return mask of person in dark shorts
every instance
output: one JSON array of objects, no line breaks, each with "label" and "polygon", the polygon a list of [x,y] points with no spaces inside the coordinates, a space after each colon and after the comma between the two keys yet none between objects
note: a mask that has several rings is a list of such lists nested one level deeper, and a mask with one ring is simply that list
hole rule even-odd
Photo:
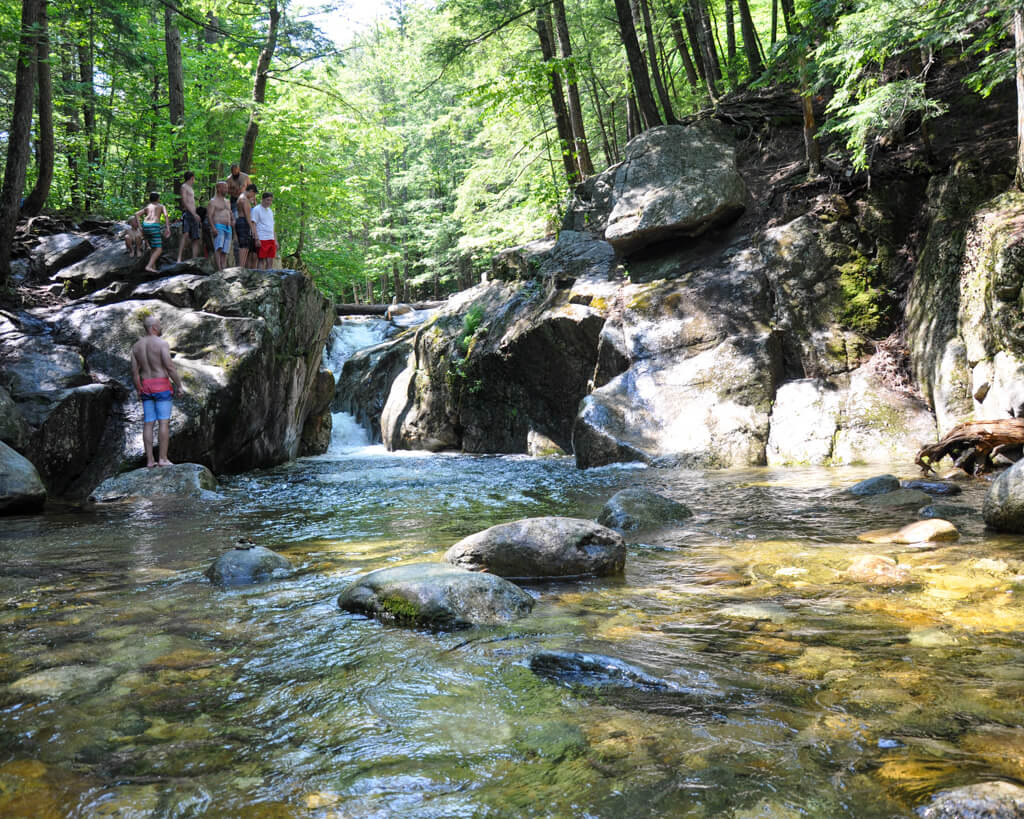
[{"label": "person in dark shorts", "polygon": [[256,185],[250,183],[237,201],[237,217],[235,221],[235,232],[237,239],[239,251],[238,260],[238,267],[247,268],[250,256],[254,261],[257,257],[255,251],[258,249],[254,242],[255,236],[255,227],[252,221],[252,204],[255,200],[257,189]]}]

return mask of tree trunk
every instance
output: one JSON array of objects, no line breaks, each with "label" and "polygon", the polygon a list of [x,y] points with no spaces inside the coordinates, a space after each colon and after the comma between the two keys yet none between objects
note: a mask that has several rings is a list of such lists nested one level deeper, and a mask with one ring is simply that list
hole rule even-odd
[{"label": "tree trunk", "polygon": [[781,5],[783,20],[787,35],[793,34],[799,26],[796,20],[795,5],[794,0],[779,0]]},{"label": "tree trunk", "polygon": [[96,140],[96,114],[93,54],[91,41],[87,43],[81,43],[78,47],[79,77],[82,94],[82,104],[83,126],[86,142],[86,165],[84,177],[85,207],[86,211],[92,210],[97,202],[99,191],[97,178],[99,170],[98,165],[98,150]]},{"label": "tree trunk", "polygon": [[651,90],[650,81],[643,55],[637,37],[629,0],[615,0],[621,40],[625,49],[637,107],[647,128],[663,124]]},{"label": "tree trunk", "polygon": [[816,124],[812,101],[812,95],[807,76],[807,62],[805,57],[801,57],[799,66],[800,72],[802,110],[803,114],[803,134],[805,146],[805,154],[808,165],[808,175],[812,177],[819,177],[821,167],[820,148],[816,134]]},{"label": "tree trunk", "polygon": [[771,37],[770,42],[773,47],[777,41],[778,18],[779,0],[772,0],[771,13]]},{"label": "tree trunk", "polygon": [[644,129],[643,121],[634,96],[631,93],[626,100],[626,108],[627,142],[639,135]]},{"label": "tree trunk", "polygon": [[36,52],[37,57],[36,80],[38,91],[37,116],[39,137],[38,150],[38,173],[35,185],[24,201],[21,210],[25,216],[34,216],[40,213],[49,194],[54,172],[55,146],[54,141],[52,80],[49,60],[50,56],[49,37],[46,0],[41,0],[39,14],[39,25],[37,37]]},{"label": "tree trunk", "polygon": [[739,12],[744,49],[752,79],[757,79],[764,71],[764,65],[760,55],[758,38],[750,10],[748,0],[737,0]]},{"label": "tree trunk", "polygon": [[726,52],[726,68],[730,83],[734,88],[737,84],[736,71],[735,67],[736,47],[734,0],[725,0],[727,45]]},{"label": "tree trunk", "polygon": [[183,137],[185,106],[183,83],[183,71],[180,33],[176,25],[175,16],[177,9],[176,0],[166,0],[164,7],[164,27],[168,82],[169,118],[172,131],[172,165],[174,170],[173,191],[177,196],[183,173],[188,166],[187,149]]},{"label": "tree trunk", "polygon": [[706,55],[708,65],[710,72],[716,81],[722,80],[722,75],[718,52],[715,47],[714,36],[714,28],[711,22],[710,15],[707,4],[702,0],[690,0],[698,23],[698,29]]},{"label": "tree trunk", "polygon": [[700,82],[694,61],[691,56],[684,37],[681,25],[678,18],[673,17],[670,22],[670,29],[679,54],[682,60],[689,84],[694,88],[698,87]]},{"label": "tree trunk", "polygon": [[573,135],[577,161],[581,175],[585,177],[593,175],[594,168],[589,151],[582,111],[577,74],[572,58],[572,48],[563,0],[554,0],[553,4],[555,24],[558,38],[560,55],[567,65],[567,89],[569,117]]},{"label": "tree trunk", "polygon": [[1015,8],[1013,19],[1015,54],[1015,75],[1017,99],[1017,142],[1015,183],[1018,188],[1024,190],[1024,9],[1019,5]]},{"label": "tree trunk", "polygon": [[[579,177],[579,169],[573,154],[573,133],[567,108],[560,74],[552,69],[549,73],[549,92],[558,136],[560,153],[567,180],[571,186]],[[554,48],[552,34],[552,25],[549,6],[539,5],[536,10],[537,30],[543,62],[548,65],[554,58]]]},{"label": "tree trunk", "polygon": [[654,38],[650,12],[647,0],[638,0],[642,18],[647,48],[648,60],[658,96],[664,115],[665,123],[676,123],[677,121],[671,106],[671,101],[657,62],[657,50]]},{"label": "tree trunk", "polygon": [[61,81],[63,92],[59,97],[62,111],[64,136],[66,141],[62,151],[68,166],[71,207],[73,211],[80,212],[83,208],[83,195],[80,168],[80,147],[78,139],[80,128],[78,105],[75,98],[70,91],[74,83],[75,67],[75,52],[69,41],[71,37],[62,31],[61,42]]},{"label": "tree trunk", "polygon": [[239,163],[242,171],[248,174],[251,170],[259,128],[260,110],[265,101],[269,69],[276,49],[278,24],[280,17],[277,0],[270,0],[269,11],[269,25],[266,43],[259,56],[253,92],[253,106],[243,142],[243,146]]},{"label": "tree trunk", "polygon": [[11,245],[19,218],[21,197],[23,192],[30,151],[31,129],[33,105],[36,88],[37,48],[36,28],[41,11],[41,0],[23,0],[17,62],[15,72],[14,104],[8,131],[8,146],[3,185],[0,195],[0,286],[5,285],[10,276]]}]

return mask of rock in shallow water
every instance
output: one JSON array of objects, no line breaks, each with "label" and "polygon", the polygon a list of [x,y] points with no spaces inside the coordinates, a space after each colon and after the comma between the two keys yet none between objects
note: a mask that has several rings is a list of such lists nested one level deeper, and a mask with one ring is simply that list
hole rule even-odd
[{"label": "rock in shallow water", "polygon": [[474,571],[486,571],[506,578],[520,580],[614,575],[623,572],[625,557],[625,544],[621,536],[613,530],[588,520],[563,517],[542,517],[525,519],[495,526],[465,538],[449,548],[444,557],[445,562]]},{"label": "rock in shallow water", "polygon": [[924,492],[914,489],[907,489],[899,488],[892,491],[863,498],[862,502],[866,505],[883,508],[919,507],[930,502],[931,496]]},{"label": "rock in shallow water", "polygon": [[200,464],[183,463],[165,467],[141,468],[109,478],[101,483],[90,495],[91,500],[98,503],[104,503],[135,498],[149,498],[157,496],[169,496],[198,497],[203,490],[214,490],[217,486],[217,480],[208,469]]},{"label": "rock in shallow water", "polygon": [[943,791],[935,795],[929,805],[918,809],[917,813],[923,819],[1024,819],[1024,787],[1005,781],[995,781],[975,784]]},{"label": "rock in shallow water", "polygon": [[920,490],[934,496],[948,496],[957,495],[962,493],[962,488],[958,484],[943,481],[923,480],[916,480],[902,481],[903,488]]},{"label": "rock in shallow water", "polygon": [[899,479],[890,474],[886,474],[866,479],[855,484],[846,490],[850,494],[860,496],[870,496],[884,494],[893,492],[899,489],[901,485]]},{"label": "rock in shallow water", "polygon": [[675,523],[693,516],[692,511],[683,504],[644,488],[632,487],[618,492],[607,501],[598,519],[601,525],[626,531],[631,531],[650,525]]},{"label": "rock in shallow water", "polygon": [[938,518],[933,518],[914,522],[897,529],[884,529],[867,532],[858,536],[858,540],[879,544],[913,544],[940,541],[950,541],[959,539],[959,532],[952,523]]},{"label": "rock in shallow water", "polygon": [[532,610],[534,601],[525,591],[497,575],[471,571],[443,564],[420,563],[381,569],[363,576],[344,589],[338,599],[339,607],[346,611],[371,615],[402,624],[442,628],[505,623],[526,615]]},{"label": "rock in shallow water", "polygon": [[869,585],[888,586],[900,586],[909,584],[911,580],[909,571],[905,568],[898,565],[894,559],[888,557],[876,555],[862,555],[854,560],[846,572],[846,577],[853,581],[865,583]]},{"label": "rock in shallow water", "polygon": [[0,441],[0,514],[8,514],[40,511],[45,503],[46,491],[38,472],[30,461],[4,443]]},{"label": "rock in shallow water", "polygon": [[254,545],[233,549],[223,554],[211,566],[204,575],[216,585],[228,586],[258,583],[285,576],[293,570],[289,560],[283,556],[264,547]]},{"label": "rock in shallow water", "polygon": [[1024,533],[1024,459],[1003,472],[993,482],[986,496],[983,507],[983,514],[987,527],[1001,531],[1019,533]]},{"label": "rock in shallow water", "polygon": [[88,666],[73,665],[50,668],[30,674],[17,680],[8,687],[12,693],[33,697],[49,698],[86,693],[94,690],[115,677],[117,672],[111,668],[93,665]]}]

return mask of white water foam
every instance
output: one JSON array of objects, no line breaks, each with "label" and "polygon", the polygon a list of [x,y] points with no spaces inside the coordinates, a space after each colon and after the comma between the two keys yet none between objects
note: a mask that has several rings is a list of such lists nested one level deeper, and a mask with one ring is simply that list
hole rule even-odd
[{"label": "white water foam", "polygon": [[337,379],[346,360],[357,351],[380,343],[385,340],[391,328],[389,323],[381,319],[371,318],[347,317],[342,319],[333,327],[323,354],[323,368],[332,372]]}]

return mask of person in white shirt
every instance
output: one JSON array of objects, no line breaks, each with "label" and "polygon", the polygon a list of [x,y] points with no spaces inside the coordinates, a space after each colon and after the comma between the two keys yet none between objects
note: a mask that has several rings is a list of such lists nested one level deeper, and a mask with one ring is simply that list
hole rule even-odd
[{"label": "person in white shirt", "polygon": [[270,192],[264,192],[261,199],[261,204],[252,209],[251,217],[256,230],[256,238],[259,244],[258,251],[258,269],[269,269],[278,252],[274,219],[272,208],[273,196]]}]

